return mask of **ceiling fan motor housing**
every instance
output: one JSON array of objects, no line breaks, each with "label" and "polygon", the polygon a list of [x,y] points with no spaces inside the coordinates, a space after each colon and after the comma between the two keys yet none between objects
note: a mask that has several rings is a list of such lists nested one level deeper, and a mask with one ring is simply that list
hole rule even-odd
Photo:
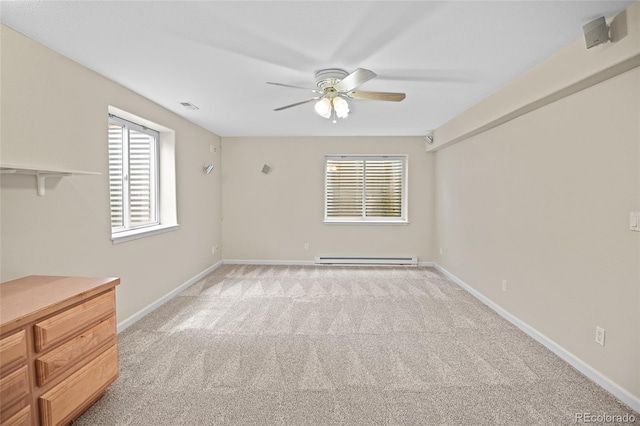
[{"label": "ceiling fan motor housing", "polygon": [[319,69],[315,74],[317,89],[308,89],[303,87],[271,82],[266,83],[314,92],[315,96],[306,100],[274,109],[278,111],[316,101],[316,113],[328,119],[333,112],[335,123],[335,117],[344,118],[349,114],[347,99],[356,99],[399,102],[405,98],[405,93],[381,92],[353,91],[360,85],[376,77],[375,72],[360,67],[351,73],[339,68]]},{"label": "ceiling fan motor housing", "polygon": [[323,90],[332,87],[346,77],[349,73],[342,69],[332,68],[324,69],[317,71],[315,75],[317,87]]}]

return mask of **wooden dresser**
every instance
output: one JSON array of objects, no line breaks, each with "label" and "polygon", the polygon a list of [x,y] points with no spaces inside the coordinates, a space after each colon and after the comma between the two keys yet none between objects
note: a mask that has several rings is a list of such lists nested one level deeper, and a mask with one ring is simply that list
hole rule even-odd
[{"label": "wooden dresser", "polygon": [[66,424],[77,417],[105,393],[107,387],[118,378],[118,360],[116,336],[115,287],[120,281],[116,278],[66,277],[46,276],[29,276],[0,284],[0,426]]}]

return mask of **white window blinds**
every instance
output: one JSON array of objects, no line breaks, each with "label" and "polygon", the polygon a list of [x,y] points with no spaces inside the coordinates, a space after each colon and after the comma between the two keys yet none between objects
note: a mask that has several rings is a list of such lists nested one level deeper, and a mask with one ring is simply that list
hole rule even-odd
[{"label": "white window blinds", "polygon": [[111,116],[109,120],[109,176],[112,232],[124,231],[146,226],[157,225],[159,221],[157,211],[158,176],[157,155],[159,135],[157,131]]},{"label": "white window blinds", "polygon": [[111,217],[111,223],[112,229],[124,228],[124,204],[123,200],[124,196],[123,189],[124,185],[123,158],[123,126],[110,122],[108,135],[109,149],[109,173],[110,195]]},{"label": "white window blinds", "polygon": [[333,222],[338,221],[375,221],[406,222],[406,156],[327,156],[325,166],[325,221]]}]

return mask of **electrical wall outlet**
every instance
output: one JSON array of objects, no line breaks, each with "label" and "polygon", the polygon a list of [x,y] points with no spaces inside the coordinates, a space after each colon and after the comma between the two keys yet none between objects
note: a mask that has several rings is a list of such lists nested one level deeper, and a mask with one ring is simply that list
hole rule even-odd
[{"label": "electrical wall outlet", "polygon": [[502,283],[502,291],[506,292],[507,290],[507,280],[504,280],[503,278]]},{"label": "electrical wall outlet", "polygon": [[440,248],[439,251],[440,255],[444,254],[443,253],[443,248]]},{"label": "electrical wall outlet", "polygon": [[307,251],[309,250],[309,243],[304,243],[304,250]]},{"label": "electrical wall outlet", "polygon": [[605,329],[602,328],[596,325],[595,341],[602,346],[604,346],[605,342]]},{"label": "electrical wall outlet", "polygon": [[640,232],[640,212],[630,212],[630,230]]}]

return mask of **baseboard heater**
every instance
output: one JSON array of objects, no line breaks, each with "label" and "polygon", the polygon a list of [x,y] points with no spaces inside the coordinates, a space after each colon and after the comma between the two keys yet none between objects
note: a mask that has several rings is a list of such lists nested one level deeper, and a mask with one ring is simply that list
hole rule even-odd
[{"label": "baseboard heater", "polygon": [[417,266],[418,262],[417,257],[366,257],[344,256],[315,256],[315,264],[333,264],[356,265],[402,265]]}]

